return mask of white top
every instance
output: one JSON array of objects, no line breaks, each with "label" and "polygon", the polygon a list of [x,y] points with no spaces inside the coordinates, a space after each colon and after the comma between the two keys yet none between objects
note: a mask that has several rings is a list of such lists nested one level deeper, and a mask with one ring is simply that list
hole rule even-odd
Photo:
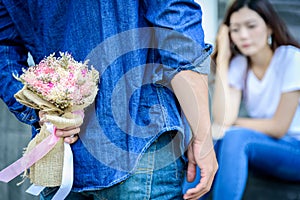
[{"label": "white top", "polygon": [[[229,71],[229,82],[230,86],[243,91],[246,96],[244,100],[248,115],[253,118],[272,118],[278,106],[280,99],[282,93],[291,91],[300,90],[300,49],[292,46],[280,46],[275,51],[269,66],[262,80],[259,80],[250,68],[247,74],[247,58],[240,55],[237,56],[231,61]],[[298,107],[287,134],[300,140],[300,98],[299,100]],[[247,83],[244,78],[247,75]],[[246,90],[245,89],[246,84]]]}]

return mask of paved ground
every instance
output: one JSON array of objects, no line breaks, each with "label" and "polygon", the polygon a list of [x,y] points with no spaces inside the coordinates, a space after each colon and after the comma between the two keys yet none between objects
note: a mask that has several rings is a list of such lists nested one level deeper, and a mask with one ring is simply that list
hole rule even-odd
[{"label": "paved ground", "polygon": [[245,190],[245,195],[244,200],[300,200],[300,182],[294,183],[296,182],[289,182],[276,179],[277,178],[263,176],[261,175],[256,175],[252,173],[254,172],[250,172],[250,174],[246,191]]}]

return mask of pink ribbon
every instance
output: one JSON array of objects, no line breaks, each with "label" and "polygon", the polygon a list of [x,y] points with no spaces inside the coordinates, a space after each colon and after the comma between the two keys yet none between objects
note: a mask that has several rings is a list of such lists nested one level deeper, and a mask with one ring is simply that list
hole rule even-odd
[{"label": "pink ribbon", "polygon": [[56,129],[54,129],[54,134],[52,134],[45,139],[31,150],[30,152],[26,154],[21,158],[16,161],[12,164],[7,167],[0,172],[0,181],[7,183],[13,179],[24,171],[29,168],[35,163],[42,158],[55,146],[59,139],[60,138],[55,135]]}]

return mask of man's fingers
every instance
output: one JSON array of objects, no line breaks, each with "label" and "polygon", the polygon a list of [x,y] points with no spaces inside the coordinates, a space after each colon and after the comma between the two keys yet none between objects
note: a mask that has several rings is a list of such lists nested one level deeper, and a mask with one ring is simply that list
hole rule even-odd
[{"label": "man's fingers", "polygon": [[71,144],[75,143],[78,139],[78,134],[77,134],[67,137],[64,138],[64,142]]},{"label": "man's fingers", "polygon": [[57,129],[56,132],[56,136],[61,137],[69,137],[73,135],[78,134],[80,132],[80,128],[78,126],[77,128],[67,129]]},{"label": "man's fingers", "polygon": [[65,129],[57,129],[56,132],[56,136],[64,138],[64,142],[71,144],[75,143],[78,139],[78,133],[80,132],[80,128],[78,126],[77,128]]},{"label": "man's fingers", "polygon": [[201,177],[200,183],[194,188],[189,189],[184,197],[186,199],[197,199],[199,198],[210,190],[211,188],[212,181],[211,181],[206,177]]},{"label": "man's fingers", "polygon": [[[80,132],[80,128],[78,124],[76,125],[62,129],[57,129],[55,133],[57,137],[59,137],[64,138],[64,142],[71,144],[75,143],[78,139],[78,133]],[[46,112],[42,111],[39,111],[38,114],[40,119],[39,123],[41,127],[46,121],[45,120],[45,118]],[[83,111],[81,111],[75,114],[81,114],[83,118],[83,115],[84,117]]]},{"label": "man's fingers", "polygon": [[42,127],[45,122],[44,117],[46,113],[43,111],[39,111],[38,113],[40,121],[39,122],[40,127]]},{"label": "man's fingers", "polygon": [[[74,130],[75,131],[74,129],[76,129],[79,128],[79,131],[80,131],[80,129],[78,125],[75,126],[70,126],[71,127],[63,128],[63,129],[58,129],[65,132],[68,132],[68,131]],[[76,130],[76,131],[78,131]],[[79,132],[78,133],[79,133]]]},{"label": "man's fingers", "polygon": [[198,199],[205,194],[210,191],[214,178],[216,172],[218,168],[218,166],[216,162],[215,163],[210,165],[207,165],[199,171],[201,171],[201,176],[200,183],[194,188],[189,189],[184,196],[184,199],[188,199],[190,200],[194,199]]},{"label": "man's fingers", "polygon": [[194,181],[194,180],[196,176],[196,165],[191,163],[192,162],[188,162],[187,173],[187,178],[188,182],[190,182]]},{"label": "man's fingers", "polygon": [[204,187],[199,184],[198,183],[197,187],[189,190],[188,191],[184,196],[184,199],[188,199],[190,200],[195,199],[197,200],[208,192],[209,192],[211,187]]}]

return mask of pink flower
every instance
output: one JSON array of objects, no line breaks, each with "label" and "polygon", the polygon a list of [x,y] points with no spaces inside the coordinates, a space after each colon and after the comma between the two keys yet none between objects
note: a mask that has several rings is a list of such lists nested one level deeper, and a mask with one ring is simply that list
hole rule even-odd
[{"label": "pink flower", "polygon": [[49,88],[51,88],[55,85],[53,83],[49,82],[48,85]]},{"label": "pink flower", "polygon": [[83,76],[86,76],[87,72],[87,69],[83,69],[81,72]]},{"label": "pink flower", "polygon": [[54,57],[54,53],[42,60],[39,64],[24,70],[24,74],[21,75],[20,79],[24,84],[28,85],[28,88],[34,92],[41,95],[44,99],[50,102],[63,109],[65,109],[67,105],[79,105],[84,104],[86,97],[90,96],[93,90],[97,89],[98,76],[98,72],[93,68],[89,69],[86,61],[84,63],[75,61],[70,54],[66,53],[60,53],[60,57]]}]

